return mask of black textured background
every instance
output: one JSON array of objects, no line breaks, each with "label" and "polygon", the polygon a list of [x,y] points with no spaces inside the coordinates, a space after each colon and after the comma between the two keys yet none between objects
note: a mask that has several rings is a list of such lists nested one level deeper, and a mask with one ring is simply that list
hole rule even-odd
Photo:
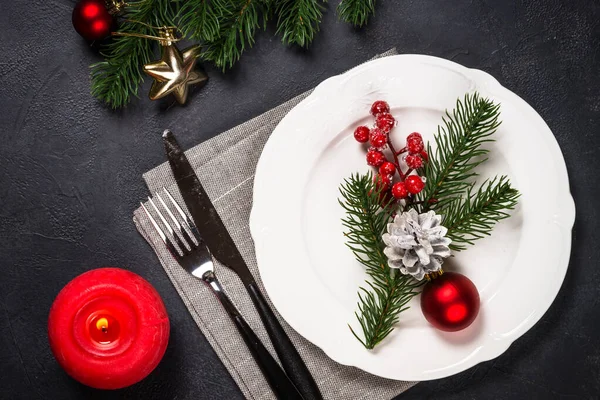
[{"label": "black textured background", "polygon": [[[147,84],[142,90],[142,99],[117,112],[106,109],[89,95],[88,65],[100,59],[71,28],[72,0],[3,0],[0,15],[0,120],[2,128],[0,194],[0,398],[13,399],[141,398],[150,399],[241,399],[241,394],[194,323],[149,247],[136,231],[130,217],[139,202],[147,193],[140,174],[165,160],[159,134],[169,126],[187,148],[271,108],[328,78],[396,45],[400,53],[423,53],[450,59],[467,66],[485,70],[532,105],[550,125],[565,155],[577,208],[571,264],[559,295],[543,319],[500,357],[445,380],[422,383],[399,397],[403,399],[596,399],[600,397],[600,289],[598,211],[599,186],[600,42],[600,6],[597,0],[547,1],[498,1],[378,0],[376,19],[359,32],[338,21],[333,10],[338,1],[330,1],[319,34],[309,51],[283,47],[271,28],[259,36],[255,47],[245,53],[240,64],[224,75],[208,67],[211,80],[205,89],[194,94],[186,107],[146,100]],[[163,297],[171,318],[172,336],[164,360],[148,378],[133,387],[114,392],[97,391],[81,385],[66,376],[54,360],[47,343],[46,318],[55,295],[71,279],[86,270],[108,265],[125,267],[148,279]]]}]

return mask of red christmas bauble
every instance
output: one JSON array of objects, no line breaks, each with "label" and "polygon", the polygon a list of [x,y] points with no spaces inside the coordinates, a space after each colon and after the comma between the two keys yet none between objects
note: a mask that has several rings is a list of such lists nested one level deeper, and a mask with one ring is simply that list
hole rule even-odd
[{"label": "red christmas bauble", "polygon": [[104,0],[83,0],[76,4],[72,14],[72,22],[75,29],[83,38],[90,41],[103,39],[110,34],[113,21],[113,17],[108,11]]},{"label": "red christmas bauble", "polygon": [[479,312],[480,306],[480,299],[478,291],[473,282],[462,274],[450,272],[445,272],[440,276],[433,279],[425,285],[421,294],[421,308],[424,315],[428,322],[441,331],[453,332],[467,328],[475,320]]}]

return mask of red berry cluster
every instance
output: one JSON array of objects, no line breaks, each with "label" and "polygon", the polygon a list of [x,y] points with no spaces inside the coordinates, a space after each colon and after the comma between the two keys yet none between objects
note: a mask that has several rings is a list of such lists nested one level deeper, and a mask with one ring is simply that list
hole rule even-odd
[{"label": "red berry cluster", "polygon": [[[423,179],[417,175],[410,175],[413,171],[421,168],[428,159],[423,140],[420,134],[416,132],[411,133],[407,138],[405,147],[396,151],[390,139],[390,133],[396,124],[396,120],[390,113],[389,105],[384,101],[378,100],[372,104],[370,112],[375,118],[375,123],[373,127],[361,126],[357,127],[354,132],[355,139],[361,143],[370,143],[366,156],[367,164],[378,168],[378,173],[374,177],[375,184],[382,191],[382,199],[389,198],[388,192],[396,199],[405,199],[412,195],[418,194],[425,186]],[[403,159],[408,167],[407,171],[402,171],[398,158],[402,153],[408,153]],[[384,151],[389,148],[393,159],[388,160]],[[399,179],[394,183],[396,173]]]}]

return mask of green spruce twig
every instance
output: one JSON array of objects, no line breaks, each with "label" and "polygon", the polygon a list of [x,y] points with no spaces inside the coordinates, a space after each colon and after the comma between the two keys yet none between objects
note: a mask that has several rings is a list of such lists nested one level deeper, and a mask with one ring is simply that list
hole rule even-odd
[{"label": "green spruce twig", "polygon": [[276,3],[275,11],[277,15],[277,34],[281,34],[283,43],[288,45],[295,44],[306,48],[312,41],[315,35],[318,31],[321,20],[323,8],[319,0],[281,0]]},{"label": "green spruce twig", "polygon": [[[153,35],[157,33],[145,26],[130,22],[135,21],[155,26],[176,25],[186,38],[192,40],[203,46],[202,58],[225,70],[231,67],[238,61],[245,50],[253,45],[259,28],[265,29],[267,20],[273,16],[277,18],[277,33],[285,44],[306,47],[311,43],[319,29],[326,0],[137,0],[127,4],[122,14],[119,32]],[[144,77],[143,66],[152,60],[156,43],[151,40],[133,37],[117,37],[102,49],[103,61],[91,65],[92,95],[114,108],[124,107],[137,94]],[[338,9],[342,19],[358,26],[363,26],[374,12],[375,0],[343,0]]]},{"label": "green spruce twig", "polygon": [[91,94],[114,109],[122,107],[129,103],[131,96],[137,96],[139,86],[143,81],[143,75],[140,66],[150,61],[152,52],[152,44],[150,40],[131,37],[120,37],[110,44],[104,53],[105,60],[91,65]]},{"label": "green spruce twig", "polygon": [[496,223],[510,216],[506,211],[513,210],[520,195],[518,191],[512,187],[506,175],[486,181],[476,191],[474,183],[470,186],[464,198],[458,199],[449,203],[443,210],[443,224],[448,230],[447,237],[453,240],[450,249],[458,251],[466,249],[467,244],[473,244],[474,240],[490,235],[493,227]]},{"label": "green spruce twig", "polygon": [[185,0],[182,5],[179,14],[180,30],[188,37],[193,40],[210,42],[215,40],[219,35],[220,22],[219,21],[223,8],[229,3],[225,0]]},{"label": "green spruce twig", "polygon": [[[256,0],[223,0],[223,4],[219,7],[218,20],[219,31],[217,36],[212,40],[205,42],[202,57],[206,60],[214,62],[214,64],[224,70],[232,67],[234,63],[238,61],[243,51],[254,44],[256,30],[260,27],[265,26],[268,14],[264,12],[265,8],[269,6],[264,1]],[[261,15],[263,16],[261,25]]]},{"label": "green spruce twig", "polygon": [[446,113],[443,123],[434,137],[437,147],[434,153],[428,145],[429,160],[422,169],[427,179],[426,186],[416,201],[408,201],[396,211],[391,204],[382,207],[379,200],[381,196],[371,175],[353,175],[342,184],[340,203],[347,213],[342,223],[346,229],[347,244],[359,262],[365,266],[370,279],[365,287],[360,287],[357,317],[362,329],[364,339],[352,330],[354,336],[366,347],[371,349],[383,340],[393,329],[399,318],[399,314],[407,308],[408,301],[418,293],[417,289],[422,284],[408,275],[402,275],[389,268],[382,238],[394,210],[399,213],[411,208],[421,212],[431,209],[443,216],[443,224],[448,230],[447,236],[453,241],[450,247],[455,251],[464,249],[478,239],[489,235],[495,223],[509,216],[508,212],[516,206],[519,192],[511,186],[507,176],[487,180],[478,188],[472,179],[477,175],[474,169],[484,161],[487,150],[480,148],[482,144],[489,141],[499,125],[499,106],[475,93],[466,95],[463,100],[458,99],[455,110]]},{"label": "green spruce twig", "polygon": [[399,319],[399,313],[407,309],[407,302],[419,292],[415,290],[421,285],[409,276],[396,273],[389,268],[387,258],[383,252],[384,245],[381,236],[385,229],[394,207],[385,207],[381,209],[379,198],[380,192],[375,186],[371,173],[364,175],[353,175],[342,184],[340,188],[341,198],[339,202],[346,212],[346,216],[342,221],[343,225],[347,230],[345,234],[347,240],[346,244],[352,251],[359,262],[364,265],[371,280],[366,282],[366,286],[359,289],[358,311],[356,316],[361,326],[363,339],[351,328],[353,335],[368,349],[372,349],[390,334]]},{"label": "green spruce twig", "polygon": [[447,112],[434,137],[436,148],[435,153],[428,144],[429,161],[425,165],[426,184],[418,199],[423,202],[425,211],[429,208],[437,210],[443,209],[447,204],[463,194],[471,185],[470,180],[478,174],[473,170],[485,160],[488,150],[481,147],[481,145],[492,140],[490,136],[494,133],[500,124],[499,117],[499,106],[488,99],[480,97],[477,93],[465,95],[463,100],[457,100],[456,107],[451,113]]},{"label": "green spruce twig", "polygon": [[356,27],[361,27],[367,24],[369,18],[375,14],[375,0],[342,0],[337,9],[339,17],[344,21],[353,25]]}]

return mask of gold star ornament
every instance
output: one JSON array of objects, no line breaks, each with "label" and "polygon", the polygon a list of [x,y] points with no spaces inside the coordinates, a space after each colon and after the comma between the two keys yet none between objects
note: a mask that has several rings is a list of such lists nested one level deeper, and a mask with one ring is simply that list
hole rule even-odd
[{"label": "gold star ornament", "polygon": [[184,104],[187,99],[189,85],[199,84],[204,87],[209,77],[195,66],[200,53],[200,46],[196,45],[180,51],[174,43],[174,35],[173,30],[163,30],[160,35],[165,39],[161,41],[161,60],[144,65],[144,71],[154,79],[149,95],[150,100],[156,100],[172,94],[180,104]]}]

